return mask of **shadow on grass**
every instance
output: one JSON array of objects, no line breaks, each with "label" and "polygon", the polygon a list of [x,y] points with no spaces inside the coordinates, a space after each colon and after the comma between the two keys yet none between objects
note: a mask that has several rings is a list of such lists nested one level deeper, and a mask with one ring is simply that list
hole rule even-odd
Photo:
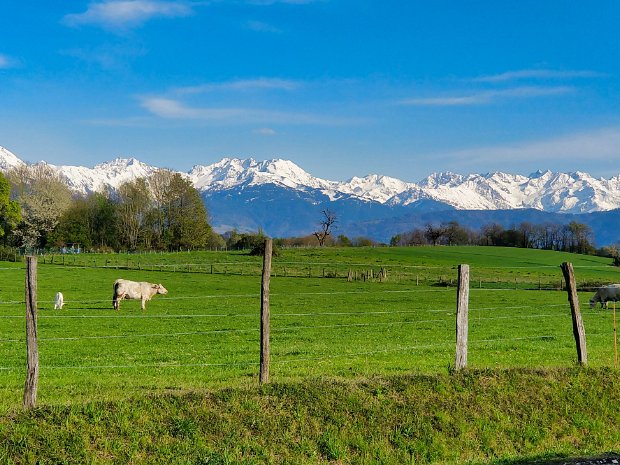
[{"label": "shadow on grass", "polygon": [[495,465],[579,465],[597,465],[620,464],[620,455],[616,453],[608,453],[593,457],[582,457],[576,458],[566,457],[560,458],[552,456],[543,456],[518,459],[508,459],[491,462]]}]

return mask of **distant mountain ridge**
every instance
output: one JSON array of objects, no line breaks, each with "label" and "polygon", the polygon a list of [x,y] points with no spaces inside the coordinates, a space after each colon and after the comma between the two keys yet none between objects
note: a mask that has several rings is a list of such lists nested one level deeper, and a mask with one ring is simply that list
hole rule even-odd
[{"label": "distant mountain ridge", "polygon": [[[385,240],[385,234],[376,231],[373,225],[381,225],[399,224],[401,219],[411,215],[434,214],[438,221],[450,211],[459,216],[455,211],[488,211],[487,217],[493,217],[493,212],[516,210],[532,210],[552,214],[579,215],[610,211],[620,208],[620,174],[608,179],[593,177],[584,172],[564,173],[539,171],[527,176],[499,172],[463,175],[447,172],[435,173],[417,183],[407,182],[391,177],[374,174],[363,177],[355,177],[343,182],[326,180],[313,176],[291,161],[280,159],[259,161],[252,159],[225,158],[211,165],[196,165],[188,172],[180,173],[191,181],[205,200],[215,228],[222,231],[228,229],[255,230],[260,226],[272,235],[308,234],[315,228],[322,208],[329,207],[339,214],[342,231],[366,231],[379,240]],[[115,189],[124,182],[149,175],[157,169],[134,158],[118,158],[91,168],[76,166],[50,166],[59,172],[73,190],[80,193],[88,193],[109,188]],[[0,147],[0,170],[5,171],[24,162],[5,148]]]}]

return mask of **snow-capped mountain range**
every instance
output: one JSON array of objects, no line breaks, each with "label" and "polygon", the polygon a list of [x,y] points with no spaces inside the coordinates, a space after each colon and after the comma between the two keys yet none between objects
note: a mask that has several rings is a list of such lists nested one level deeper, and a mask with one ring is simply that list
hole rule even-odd
[{"label": "snow-capped mountain range", "polygon": [[[309,234],[314,230],[324,207],[338,213],[339,232],[354,237],[364,235],[380,241],[389,241],[391,236],[426,224],[453,220],[477,229],[486,222],[497,222],[507,227],[523,221],[567,223],[576,220],[592,225],[599,245],[612,243],[620,240],[611,224],[620,223],[620,215],[614,210],[620,208],[620,175],[609,178],[596,178],[582,172],[566,173],[539,171],[528,176],[509,174],[501,172],[463,175],[447,172],[433,174],[417,183],[407,182],[395,178],[373,174],[363,177],[355,177],[343,182],[326,180],[313,176],[291,161],[280,159],[257,161],[253,159],[225,158],[211,165],[198,165],[181,174],[191,181],[204,199],[215,231],[222,232],[235,228],[240,231],[255,231],[260,227],[268,234],[278,237]],[[158,169],[133,158],[119,158],[93,167],[49,165],[61,175],[75,192],[84,194],[120,186],[124,182],[148,175]],[[0,147],[0,170],[5,172],[26,163],[7,149]]]},{"label": "snow-capped mountain range", "polygon": [[[200,192],[218,192],[270,184],[287,189],[297,190],[303,192],[318,191],[334,202],[344,198],[395,206],[407,206],[422,200],[432,200],[446,204],[460,210],[486,210],[531,208],[549,212],[572,213],[587,213],[620,208],[620,174],[608,179],[596,178],[582,172],[567,173],[537,172],[529,176],[501,173],[459,175],[449,172],[435,173],[417,183],[406,182],[398,179],[374,174],[363,177],[354,177],[345,182],[331,181],[315,177],[308,173],[291,161],[280,159],[257,161],[253,159],[225,158],[211,165],[196,165],[187,173],[181,173],[189,178]],[[107,187],[116,188],[125,181],[147,176],[157,169],[134,158],[118,158],[112,161],[99,164],[92,168],[77,166],[50,166],[58,171],[72,189],[82,193],[100,191]],[[4,171],[25,163],[5,148],[0,147],[0,170]]]}]

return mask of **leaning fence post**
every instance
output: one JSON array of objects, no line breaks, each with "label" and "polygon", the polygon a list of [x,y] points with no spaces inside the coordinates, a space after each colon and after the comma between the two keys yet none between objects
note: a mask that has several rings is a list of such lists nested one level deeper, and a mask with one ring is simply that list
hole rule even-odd
[{"label": "leaning fence post", "polygon": [[24,408],[33,408],[36,403],[39,365],[38,358],[37,333],[37,258],[29,255],[26,259],[25,297],[26,309],[26,325],[27,347],[27,374],[25,384],[23,403]]},{"label": "leaning fence post", "polygon": [[460,370],[466,368],[467,364],[468,338],[468,310],[469,288],[469,265],[465,264],[460,264],[458,268],[457,303],[456,326],[456,350],[455,369]]},{"label": "leaning fence post", "polygon": [[270,359],[269,334],[270,330],[269,323],[269,288],[271,267],[272,251],[272,239],[265,239],[261,294],[261,341],[260,364],[260,384],[268,383],[269,379],[269,357]]},{"label": "leaning fence post", "polygon": [[579,304],[575,282],[573,267],[572,263],[565,262],[560,265],[566,282],[566,288],[571,309],[573,328],[573,333],[575,338],[578,360],[579,363],[583,366],[587,366],[587,354],[585,328],[584,327],[580,311]]}]

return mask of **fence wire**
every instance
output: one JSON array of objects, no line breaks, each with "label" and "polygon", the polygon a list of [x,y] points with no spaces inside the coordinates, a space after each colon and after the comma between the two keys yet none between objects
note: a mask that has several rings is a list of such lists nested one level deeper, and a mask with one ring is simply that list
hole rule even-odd
[{"label": "fence wire", "polygon": [[[212,363],[191,363],[187,364],[175,363],[125,364],[105,365],[42,365],[40,369],[63,370],[96,370],[109,369],[176,368],[213,367],[259,366],[259,361],[238,361],[240,362]],[[343,353],[311,357],[277,358],[278,354],[271,354],[275,358],[270,362],[274,364],[287,364],[308,361],[327,361],[340,358],[353,358],[395,352],[421,350],[440,348],[453,348],[453,341],[446,341],[437,343],[386,348],[369,351]],[[539,340],[573,339],[571,335],[563,334],[558,335],[552,334],[520,337],[470,340],[468,344],[489,344]],[[12,366],[0,366],[0,371],[22,371],[24,367]],[[591,333],[587,336],[598,337],[610,337],[610,333]]]}]

